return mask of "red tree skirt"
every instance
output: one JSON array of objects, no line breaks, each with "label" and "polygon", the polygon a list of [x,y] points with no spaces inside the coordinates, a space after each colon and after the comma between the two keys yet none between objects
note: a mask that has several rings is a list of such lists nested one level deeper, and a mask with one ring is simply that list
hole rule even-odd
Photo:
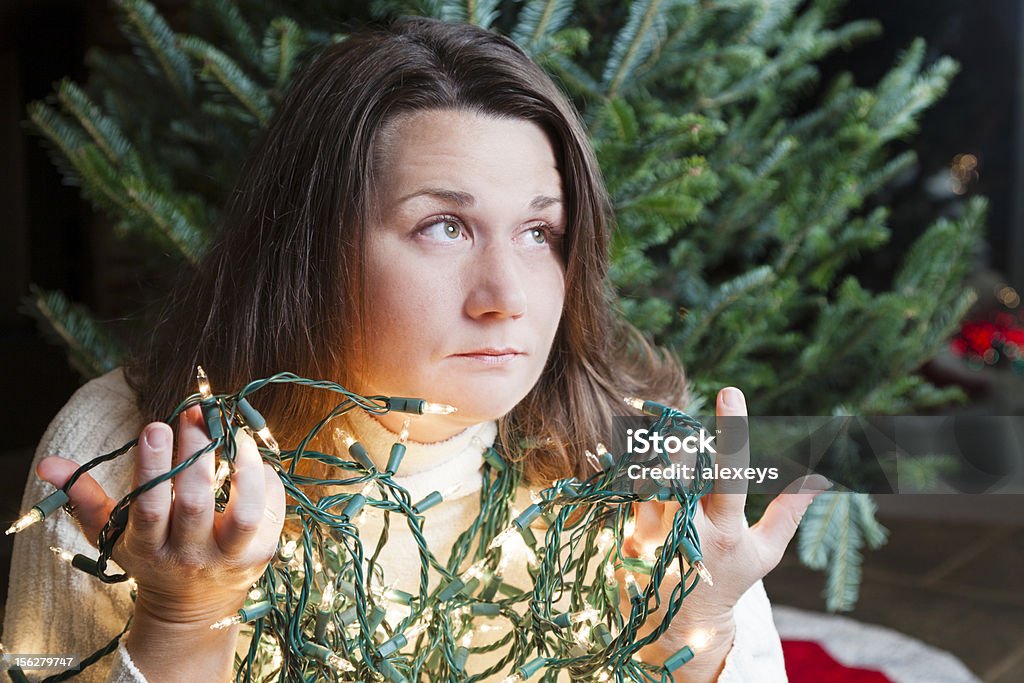
[{"label": "red tree skirt", "polygon": [[880,671],[845,666],[837,661],[817,643],[809,641],[791,640],[783,640],[782,644],[785,660],[786,670],[790,683],[894,683]]}]

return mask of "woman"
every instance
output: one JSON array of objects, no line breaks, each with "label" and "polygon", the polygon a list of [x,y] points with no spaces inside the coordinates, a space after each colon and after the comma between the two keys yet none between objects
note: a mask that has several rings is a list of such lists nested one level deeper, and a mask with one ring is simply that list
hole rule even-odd
[{"label": "woman", "polygon": [[[686,405],[682,369],[612,313],[606,280],[609,203],[577,113],[547,76],[509,41],[474,27],[421,19],[401,21],[386,31],[355,35],[321,55],[294,84],[238,181],[224,229],[195,275],[182,281],[125,368],[85,385],[55,419],[38,447],[36,471],[41,479],[60,487],[82,461],[140,435],[137,453],[81,478],[70,493],[84,536],[93,540],[119,494],[169,469],[175,456],[189,455],[209,441],[196,408],[183,415],[177,436],[158,420],[193,390],[196,362],[206,366],[218,388],[235,390],[251,379],[286,369],[307,377],[330,378],[360,393],[424,397],[458,407],[456,414],[414,420],[410,448],[399,475],[410,492],[456,481],[465,487],[439,507],[428,540],[440,558],[475,512],[481,444],[497,443],[535,485],[588,472],[581,452],[606,435],[626,393]],[[114,558],[139,584],[132,627],[112,663],[88,669],[81,679],[128,681],[227,680],[238,630],[210,631],[210,623],[235,611],[275,551],[284,515],[284,492],[250,439],[243,439],[227,509],[214,514],[212,454],[175,477],[137,498]],[[708,634],[697,658],[678,671],[677,680],[785,680],[781,652],[760,578],[776,564],[816,491],[779,496],[758,526],[746,527],[741,493],[706,496],[698,524],[708,566],[715,568],[716,586],[698,586],[670,630],[640,655],[657,664],[702,633]],[[125,585],[107,586],[40,557],[51,544],[87,551],[83,537],[63,515],[16,542],[4,637],[8,651],[89,653],[113,636],[132,612]],[[281,384],[258,399],[279,440],[293,443],[333,406],[330,397]],[[664,537],[674,513],[672,506],[653,502],[639,505],[636,531],[626,544],[637,550]],[[345,426],[377,453],[397,438],[400,417],[352,415]],[[745,416],[743,393],[729,387],[718,396],[719,416]],[[401,585],[403,538],[395,537],[380,562]],[[26,490],[26,506],[45,496],[49,486],[32,480]]]}]

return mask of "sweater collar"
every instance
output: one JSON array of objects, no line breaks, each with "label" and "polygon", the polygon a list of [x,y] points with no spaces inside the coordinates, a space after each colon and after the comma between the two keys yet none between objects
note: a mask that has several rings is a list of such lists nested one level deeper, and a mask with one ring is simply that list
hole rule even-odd
[{"label": "sweater collar", "polygon": [[[483,451],[494,444],[497,434],[497,422],[489,421],[472,426],[443,441],[431,443],[407,441],[405,455],[394,477],[394,482],[408,490],[412,500],[416,501],[434,491],[446,492],[457,483],[461,486],[455,493],[445,496],[446,500],[453,500],[478,492],[482,483],[480,473],[483,462]],[[399,436],[385,427],[371,415],[361,410],[354,410],[348,416],[355,436],[367,450],[375,465],[381,470],[385,467],[393,444],[399,441]]]}]

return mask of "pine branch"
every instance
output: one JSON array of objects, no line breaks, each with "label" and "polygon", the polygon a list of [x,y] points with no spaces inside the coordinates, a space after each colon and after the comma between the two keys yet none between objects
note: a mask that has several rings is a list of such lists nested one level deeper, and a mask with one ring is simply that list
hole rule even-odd
[{"label": "pine branch", "polygon": [[194,90],[194,82],[188,58],[177,46],[174,33],[152,5],[144,0],[115,0],[122,13],[122,27],[125,34],[136,46],[136,52],[141,62],[153,76],[162,77],[170,84],[182,103],[190,103]]},{"label": "pine branch", "polygon": [[575,5],[574,0],[528,0],[518,15],[516,24],[510,35],[513,40],[531,54],[541,49],[555,32],[562,28],[572,13]]},{"label": "pine branch", "polygon": [[214,82],[220,85],[236,99],[248,112],[254,116],[261,127],[265,126],[273,112],[273,107],[264,89],[248,76],[241,67],[223,52],[194,36],[182,36],[179,41],[183,51],[200,60],[203,64],[203,74],[212,76]]},{"label": "pine branch", "polygon": [[36,320],[41,333],[55,343],[66,349],[69,363],[85,381],[106,373],[118,366],[123,353],[120,341],[105,330],[85,307],[69,302],[61,291],[45,292],[33,284],[30,288],[31,296],[23,298],[20,310]]}]

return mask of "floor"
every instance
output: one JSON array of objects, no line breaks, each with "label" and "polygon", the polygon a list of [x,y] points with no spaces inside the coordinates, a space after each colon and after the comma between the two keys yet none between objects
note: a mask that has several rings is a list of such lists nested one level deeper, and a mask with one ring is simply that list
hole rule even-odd
[{"label": "floor", "polygon": [[[856,608],[849,616],[861,621],[889,627],[955,654],[985,683],[1018,683],[1024,680],[1024,523],[1000,524],[882,516],[891,534],[887,545],[865,557],[860,599]],[[793,552],[789,552],[779,567],[764,582],[774,603],[823,611],[824,574],[803,568]],[[1006,496],[1006,503],[1016,503],[1017,510],[1024,509],[1024,496]],[[959,496],[966,505],[974,496]]]}]

